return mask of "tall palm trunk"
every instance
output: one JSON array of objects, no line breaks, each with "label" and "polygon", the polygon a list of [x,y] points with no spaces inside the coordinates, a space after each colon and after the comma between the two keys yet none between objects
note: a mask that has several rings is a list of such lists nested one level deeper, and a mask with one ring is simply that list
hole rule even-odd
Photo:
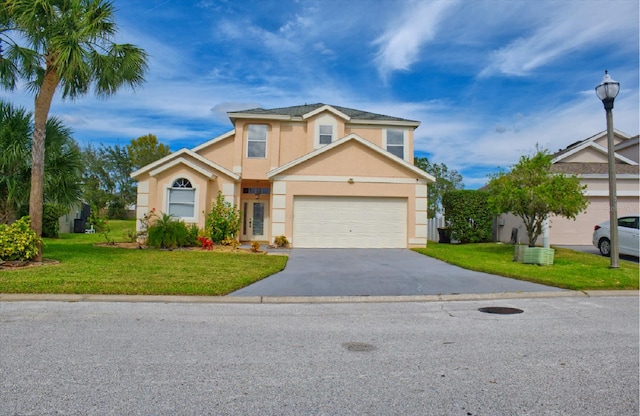
[{"label": "tall palm trunk", "polygon": [[[44,165],[46,130],[46,124],[52,100],[59,81],[58,77],[53,70],[47,69],[42,85],[35,99],[34,128],[32,149],[31,183],[29,205],[29,213],[31,220],[31,227],[38,236],[42,236],[43,220],[44,190]],[[37,261],[42,261],[42,243],[40,242],[38,248],[38,254],[34,260]]]}]

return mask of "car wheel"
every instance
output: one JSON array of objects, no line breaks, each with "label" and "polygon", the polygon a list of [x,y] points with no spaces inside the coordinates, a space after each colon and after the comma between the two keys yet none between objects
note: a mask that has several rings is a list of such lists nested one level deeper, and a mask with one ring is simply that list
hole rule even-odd
[{"label": "car wheel", "polygon": [[611,244],[609,239],[607,238],[603,238],[599,240],[598,246],[600,253],[604,256],[609,257],[611,253]]}]

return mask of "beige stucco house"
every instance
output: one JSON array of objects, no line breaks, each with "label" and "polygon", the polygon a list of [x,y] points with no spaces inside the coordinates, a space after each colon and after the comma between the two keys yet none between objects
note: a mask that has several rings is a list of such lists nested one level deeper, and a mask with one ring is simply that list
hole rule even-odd
[{"label": "beige stucco house", "polygon": [[[588,209],[573,220],[552,216],[549,220],[548,236],[551,245],[591,245],[594,226],[609,219],[608,160],[607,131],[604,131],[586,139],[572,144],[553,155],[552,172],[578,175],[586,186],[585,195],[589,202]],[[617,208],[619,217],[640,212],[640,185],[638,136],[632,137],[620,131],[614,130],[616,170]],[[528,244],[526,233],[521,221],[512,215],[502,215],[498,221],[498,240],[508,242],[511,238],[514,228],[518,230],[519,243]],[[536,242],[542,245],[542,238]]]},{"label": "beige stucco house", "polygon": [[137,217],[141,218],[152,209],[171,214],[187,223],[205,225],[205,213],[209,211],[219,191],[242,211],[242,222],[239,237],[240,241],[256,241],[272,243],[277,236],[285,236],[294,247],[342,248],[347,247],[424,247],[427,240],[427,186],[435,178],[413,165],[414,154],[413,137],[420,122],[325,104],[306,105],[272,109],[259,108],[227,113],[235,129],[191,149],[182,149],[136,171],[132,175],[138,182]]}]

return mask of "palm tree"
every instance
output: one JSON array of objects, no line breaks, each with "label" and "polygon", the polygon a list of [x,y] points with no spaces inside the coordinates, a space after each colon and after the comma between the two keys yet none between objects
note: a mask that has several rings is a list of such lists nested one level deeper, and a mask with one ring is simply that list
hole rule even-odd
[{"label": "palm tree", "polygon": [[15,219],[20,205],[19,201],[29,198],[24,186],[29,177],[29,154],[30,150],[29,139],[32,134],[31,114],[22,108],[15,108],[8,103],[0,100],[0,224],[9,224]]},{"label": "palm tree", "polygon": [[[130,44],[116,44],[112,40],[116,32],[114,17],[114,8],[111,2],[104,0],[0,0],[0,46],[7,44],[6,51],[0,50],[0,85],[10,90],[15,88],[18,80],[24,80],[35,95],[34,125],[32,146],[31,179],[29,205],[32,227],[38,235],[42,235],[42,221],[46,124],[52,100],[58,86],[62,87],[63,98],[73,98],[87,94],[92,85],[97,96],[110,96],[124,85],[135,87],[143,83],[147,65],[147,55],[144,50]],[[36,260],[41,260],[42,253],[41,246]]]},{"label": "palm tree", "polygon": [[[33,129],[30,112],[0,100],[0,223],[10,223],[28,209],[30,172],[31,135]],[[71,130],[63,125],[56,117],[48,119],[46,126],[46,140],[44,179],[44,201],[48,204],[69,208],[80,201],[82,189],[82,162],[81,151],[71,136]]]}]

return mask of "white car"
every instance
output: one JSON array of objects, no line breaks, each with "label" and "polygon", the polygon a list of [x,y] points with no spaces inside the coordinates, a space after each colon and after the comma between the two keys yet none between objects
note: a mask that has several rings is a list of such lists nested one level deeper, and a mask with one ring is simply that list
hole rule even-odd
[{"label": "white car", "polygon": [[[618,218],[618,228],[619,254],[640,257],[640,241],[639,218],[638,214],[632,216],[626,216]],[[606,221],[594,227],[593,240],[592,238],[593,245],[597,247],[602,255],[606,256],[610,256],[611,251],[610,232],[610,222]]]}]

